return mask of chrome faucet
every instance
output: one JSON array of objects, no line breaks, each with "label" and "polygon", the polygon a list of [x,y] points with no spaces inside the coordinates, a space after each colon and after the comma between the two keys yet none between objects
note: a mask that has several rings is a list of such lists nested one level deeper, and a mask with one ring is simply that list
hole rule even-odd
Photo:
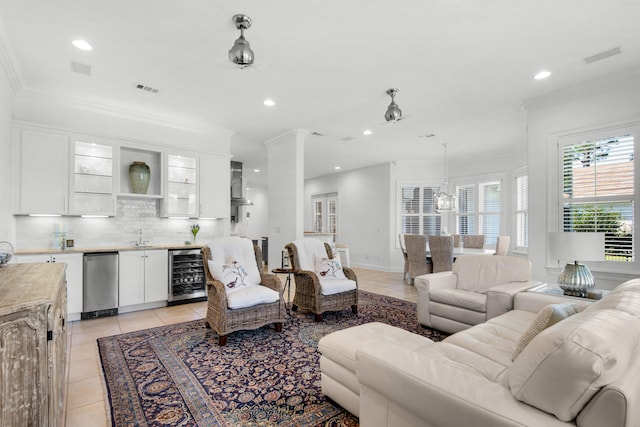
[{"label": "chrome faucet", "polygon": [[148,241],[144,241],[143,238],[143,231],[141,227],[139,230],[139,238],[137,242],[135,242],[136,247],[144,247],[147,245]]}]

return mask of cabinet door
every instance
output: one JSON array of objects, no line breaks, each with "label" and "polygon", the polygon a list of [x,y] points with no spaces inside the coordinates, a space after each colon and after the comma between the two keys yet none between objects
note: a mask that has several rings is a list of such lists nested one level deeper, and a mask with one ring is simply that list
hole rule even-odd
[{"label": "cabinet door", "polygon": [[230,164],[229,159],[210,156],[201,156],[200,159],[200,218],[228,218],[230,215]]},{"label": "cabinet door", "polygon": [[123,306],[141,304],[145,302],[144,290],[145,274],[145,251],[120,251],[119,256],[119,306]]},{"label": "cabinet door", "polygon": [[147,250],[145,261],[145,302],[167,301],[168,297],[168,250]]},{"label": "cabinet door", "polygon": [[18,255],[16,258],[17,263],[35,263],[50,262],[52,261],[51,256],[50,254],[34,254],[32,255]]},{"label": "cabinet door", "polygon": [[68,315],[75,314],[74,319],[79,319],[79,315],[82,311],[83,307],[83,253],[71,253],[67,254],[55,254],[51,256],[52,262],[67,263],[66,271],[67,307],[67,311]]},{"label": "cabinet door", "polygon": [[71,160],[73,167],[70,182],[71,186],[69,199],[70,201],[69,212],[73,214],[106,215],[115,216],[114,189],[114,149],[112,145],[104,143],[88,142],[84,140],[75,140],[72,146],[72,155]]},{"label": "cabinet door", "polygon": [[166,194],[163,205],[163,216],[172,216],[197,217],[198,213],[197,181],[198,179],[197,167],[198,159],[194,157],[172,154],[167,154],[167,171]]},{"label": "cabinet door", "polygon": [[69,173],[69,141],[67,135],[31,130],[22,129],[19,147],[19,162],[16,166],[20,168],[19,213],[26,214],[67,214],[68,177]]}]

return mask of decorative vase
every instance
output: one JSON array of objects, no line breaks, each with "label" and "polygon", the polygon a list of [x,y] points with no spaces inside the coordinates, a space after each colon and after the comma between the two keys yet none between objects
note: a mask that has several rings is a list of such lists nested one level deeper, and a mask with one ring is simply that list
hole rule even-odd
[{"label": "decorative vase", "polygon": [[131,189],[133,193],[138,194],[146,194],[149,186],[150,178],[150,169],[148,165],[144,162],[134,161],[129,168],[129,177]]}]

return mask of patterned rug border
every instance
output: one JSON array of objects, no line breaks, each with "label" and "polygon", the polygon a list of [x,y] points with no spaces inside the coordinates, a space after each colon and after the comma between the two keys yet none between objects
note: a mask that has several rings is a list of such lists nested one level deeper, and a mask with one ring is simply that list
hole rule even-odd
[{"label": "patterned rug border", "polygon": [[[204,318],[99,338],[98,345],[108,418],[114,427],[133,425],[184,425],[206,427],[236,426],[239,420],[244,425],[311,425],[358,426],[357,419],[322,395],[319,384],[319,370],[317,340],[330,332],[373,321],[379,321],[401,327],[437,341],[447,336],[417,324],[416,304],[399,298],[359,290],[359,313],[356,317],[348,310],[326,314],[323,322],[315,323],[311,314],[294,313],[286,319],[283,333],[278,333],[268,327],[231,334],[226,347],[220,348],[217,344],[217,335],[204,327]],[[256,379],[257,383],[264,381],[274,386],[271,391],[247,389],[247,385],[226,377],[236,373],[238,378],[253,378],[257,351],[281,357],[284,371],[291,371],[288,378],[293,378],[295,385],[285,384],[294,390],[277,389],[283,381],[268,363],[273,361],[265,357],[257,358],[260,363],[265,362],[264,378]],[[236,354],[247,346],[248,341],[252,346],[245,354],[252,368],[235,367]],[[132,372],[140,376],[139,371],[148,370],[151,376],[148,382],[141,382]],[[208,371],[200,365],[210,361]],[[307,363],[303,372],[298,365],[303,362]],[[223,400],[226,395],[234,396],[230,401]],[[305,383],[307,388],[299,389]]]}]

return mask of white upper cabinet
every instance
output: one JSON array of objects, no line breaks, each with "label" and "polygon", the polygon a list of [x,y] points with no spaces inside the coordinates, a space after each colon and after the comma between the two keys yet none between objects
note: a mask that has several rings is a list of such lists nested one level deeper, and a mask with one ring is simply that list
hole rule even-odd
[{"label": "white upper cabinet", "polygon": [[193,218],[198,216],[198,160],[196,156],[191,156],[172,154],[167,154],[167,171],[166,194],[163,205],[162,215],[166,217],[172,216]]},{"label": "white upper cabinet", "polygon": [[32,129],[21,128],[16,130],[15,146],[13,167],[17,168],[14,174],[16,181],[14,199],[14,214],[56,214],[60,215],[68,213],[69,163],[69,136],[61,133]]},{"label": "white upper cabinet", "polygon": [[72,159],[73,169],[71,180],[69,214],[99,215],[115,216],[114,179],[114,150],[113,145],[105,143],[88,142],[84,140],[76,139],[72,146],[73,155]]},{"label": "white upper cabinet", "polygon": [[230,158],[204,155],[200,157],[200,218],[228,218],[230,214]]}]

